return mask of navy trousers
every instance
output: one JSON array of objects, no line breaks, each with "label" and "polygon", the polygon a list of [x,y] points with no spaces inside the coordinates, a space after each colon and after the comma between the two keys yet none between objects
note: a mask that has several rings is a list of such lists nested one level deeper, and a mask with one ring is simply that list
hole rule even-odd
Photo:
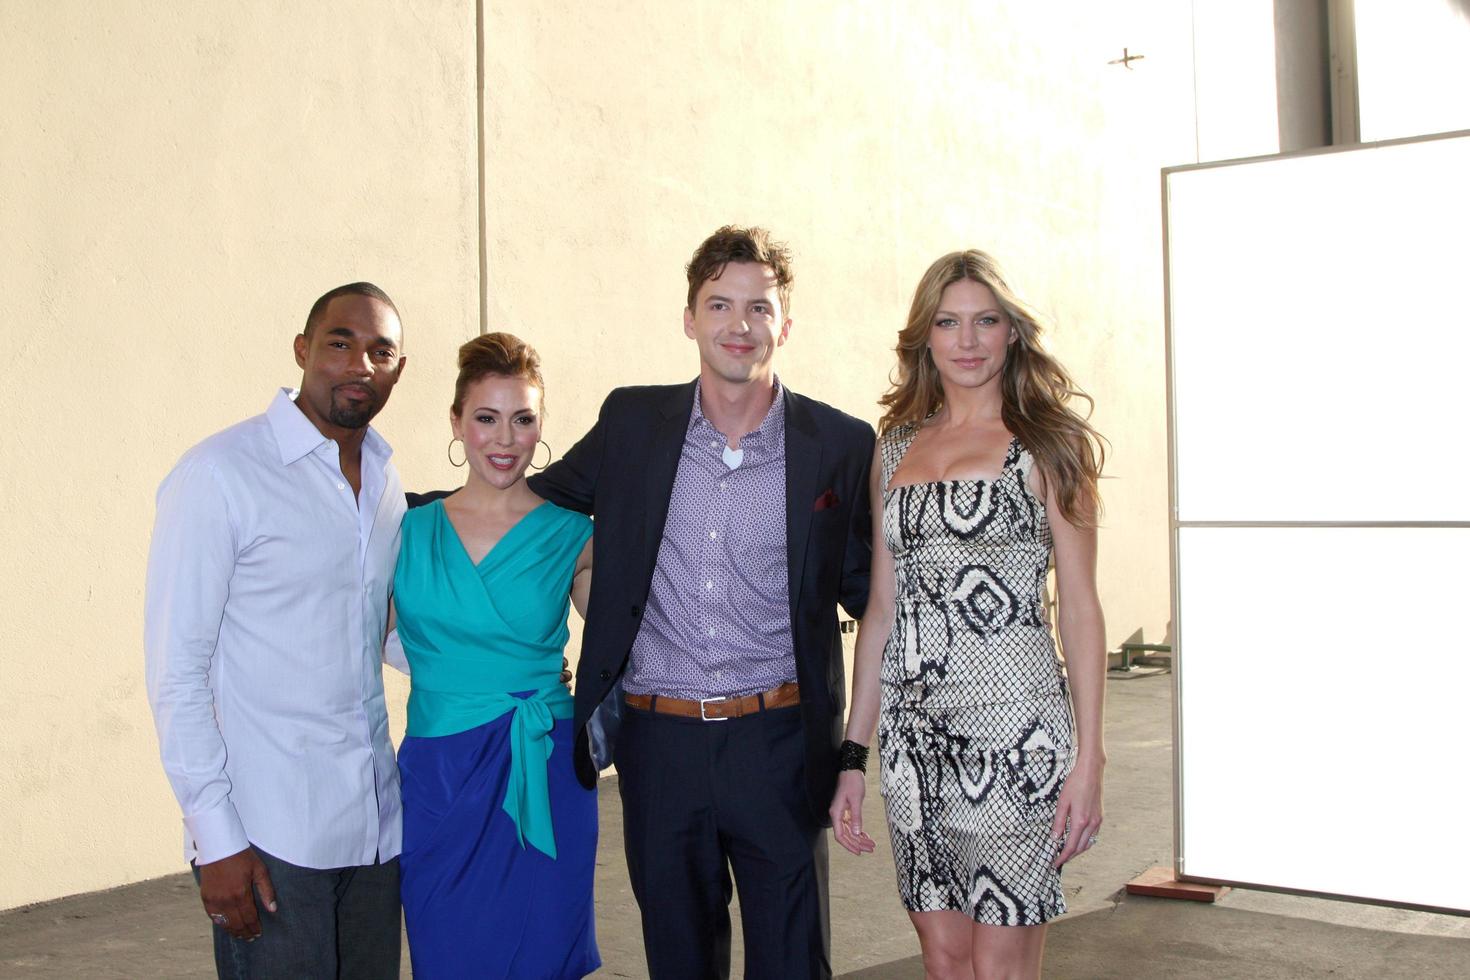
[{"label": "navy trousers", "polygon": [[623,807],[625,848],[632,887],[640,907],[648,969],[653,980],[695,980],[728,977],[730,965],[732,872],[742,917],[746,976],[752,980],[830,979],[826,838],[807,800],[804,775],[804,739],[799,708],[789,707],[723,721],[704,721],[641,711],[626,705],[614,752]]}]

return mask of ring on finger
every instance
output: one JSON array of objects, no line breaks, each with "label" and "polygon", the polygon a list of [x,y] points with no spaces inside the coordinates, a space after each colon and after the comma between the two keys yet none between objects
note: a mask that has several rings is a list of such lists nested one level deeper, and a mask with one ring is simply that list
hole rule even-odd
[{"label": "ring on finger", "polygon": [[1088,846],[1092,846],[1098,843],[1099,837],[1096,835],[1091,835],[1087,840]]},{"label": "ring on finger", "polygon": [[208,917],[217,925],[224,927],[228,925],[228,915],[221,913],[208,913]]}]

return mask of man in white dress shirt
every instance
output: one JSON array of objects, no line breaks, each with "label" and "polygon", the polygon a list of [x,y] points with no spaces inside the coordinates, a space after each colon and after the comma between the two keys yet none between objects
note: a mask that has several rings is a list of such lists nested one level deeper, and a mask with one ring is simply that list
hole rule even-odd
[{"label": "man in white dress shirt", "polygon": [[183,812],[185,856],[194,866],[205,911],[213,921],[216,966],[220,977],[398,977],[400,953],[398,870],[401,830],[398,774],[388,729],[380,665],[405,498],[385,441],[369,427],[403,372],[402,329],[393,301],[371,283],[355,283],[329,291],[313,307],[293,349],[303,373],[299,394],[280,389],[264,413],[216,434],[187,452],[159,488],[144,603],[147,683],[167,775]]}]

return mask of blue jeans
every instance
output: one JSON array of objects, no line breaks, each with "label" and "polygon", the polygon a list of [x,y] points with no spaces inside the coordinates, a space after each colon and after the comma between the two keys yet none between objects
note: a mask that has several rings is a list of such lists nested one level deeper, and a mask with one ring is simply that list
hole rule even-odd
[{"label": "blue jeans", "polygon": [[258,902],[262,935],[254,941],[237,940],[219,926],[212,928],[217,973],[221,980],[269,980],[273,977],[294,980],[386,980],[399,977],[401,949],[401,925],[398,858],[372,865],[320,870],[293,865],[255,848],[271,877],[279,910],[273,914]]}]

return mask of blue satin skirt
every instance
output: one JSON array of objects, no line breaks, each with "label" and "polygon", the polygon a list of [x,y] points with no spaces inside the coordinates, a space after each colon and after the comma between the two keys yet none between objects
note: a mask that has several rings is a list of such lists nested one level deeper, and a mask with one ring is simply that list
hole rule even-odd
[{"label": "blue satin skirt", "polygon": [[601,965],[595,937],[593,886],[597,839],[597,791],[583,788],[574,773],[572,721],[558,719],[551,734],[555,746],[548,772],[557,859],[519,842],[513,821],[502,807],[508,777],[510,713],[484,725],[444,737],[405,737],[399,753],[403,803],[402,901],[415,980],[468,977],[525,980],[581,978]]}]

